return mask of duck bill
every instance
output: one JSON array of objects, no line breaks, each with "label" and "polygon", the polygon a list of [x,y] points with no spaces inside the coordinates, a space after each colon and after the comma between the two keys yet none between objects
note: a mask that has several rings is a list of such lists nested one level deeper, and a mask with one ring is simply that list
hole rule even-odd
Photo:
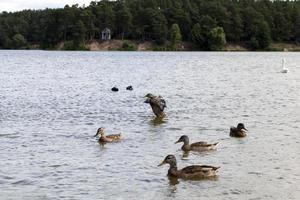
[{"label": "duck bill", "polygon": [[248,131],[248,129],[244,128],[241,130]]},{"label": "duck bill", "polygon": [[174,143],[176,144],[182,142],[179,140]]},{"label": "duck bill", "polygon": [[158,166],[162,166],[162,165],[166,164],[165,160],[158,165]]},{"label": "duck bill", "polygon": [[97,133],[93,136],[95,137],[99,134]]}]

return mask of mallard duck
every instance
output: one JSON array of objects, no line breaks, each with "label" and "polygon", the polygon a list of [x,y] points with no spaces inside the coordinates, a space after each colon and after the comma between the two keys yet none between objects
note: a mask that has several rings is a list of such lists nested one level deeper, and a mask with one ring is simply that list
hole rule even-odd
[{"label": "mallard duck", "polygon": [[101,142],[116,142],[121,140],[121,134],[117,134],[105,135],[104,130],[104,128],[102,127],[98,129],[96,135],[94,137],[98,136],[98,135],[100,136],[98,141]]},{"label": "mallard duck", "polygon": [[111,91],[117,92],[120,90],[116,87],[114,87],[110,89],[113,90]]},{"label": "mallard duck", "polygon": [[156,96],[150,93],[149,93],[144,97],[148,98],[145,100],[145,103],[149,103],[154,113],[157,117],[164,117],[165,115],[164,110],[166,107],[166,103],[164,99],[160,96]]},{"label": "mallard duck", "polygon": [[243,123],[240,123],[236,126],[238,127],[231,127],[230,130],[230,136],[233,137],[244,137],[248,134],[246,134],[247,130],[244,125]]},{"label": "mallard duck", "polygon": [[188,166],[180,170],[177,169],[177,163],[176,159],[174,155],[170,155],[166,156],[162,163],[157,166],[161,166],[165,164],[169,164],[170,166],[168,172],[168,176],[173,177],[181,178],[186,179],[208,178],[218,175],[217,174],[217,170],[221,167],[217,167],[205,165],[196,165]]},{"label": "mallard duck", "polygon": [[219,143],[219,142],[211,144],[210,144],[206,142],[198,142],[190,144],[189,145],[189,140],[188,136],[184,135],[182,135],[176,143],[175,141],[175,145],[177,143],[183,142],[184,143],[182,147],[180,148],[184,151],[203,151],[212,150],[216,149],[216,148]]}]

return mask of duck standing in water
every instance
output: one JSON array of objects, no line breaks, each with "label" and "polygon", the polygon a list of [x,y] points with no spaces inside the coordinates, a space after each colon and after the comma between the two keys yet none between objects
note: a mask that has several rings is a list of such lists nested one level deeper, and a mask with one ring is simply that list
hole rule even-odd
[{"label": "duck standing in water", "polygon": [[244,137],[248,134],[246,134],[247,130],[244,125],[243,123],[240,123],[236,126],[238,127],[231,127],[230,130],[230,136],[233,137]]},{"label": "duck standing in water", "polygon": [[183,142],[184,143],[182,147],[180,148],[184,151],[202,151],[215,150],[219,142],[211,144],[210,144],[206,142],[198,142],[190,144],[189,143],[189,137],[185,135],[182,135],[176,143],[175,141],[175,145],[177,143]]},{"label": "duck standing in water", "polygon": [[160,96],[154,96],[153,94],[149,93],[144,97],[148,98],[145,100],[145,103],[149,103],[151,107],[154,114],[158,117],[164,117],[165,115],[164,110],[166,107],[166,103],[164,99]]},{"label": "duck standing in water", "polygon": [[281,73],[288,73],[289,69],[288,71],[288,68],[285,67],[285,61],[286,63],[285,59],[282,59],[282,68]]},{"label": "duck standing in water", "polygon": [[173,177],[185,179],[199,179],[215,177],[217,174],[217,170],[221,167],[217,167],[205,165],[196,165],[188,166],[182,169],[178,170],[177,167],[177,163],[176,159],[174,155],[170,155],[166,156],[162,163],[157,166],[161,166],[165,164],[169,164],[168,176]]},{"label": "duck standing in water", "polygon": [[121,140],[121,134],[117,134],[105,135],[104,130],[104,128],[102,127],[98,129],[96,135],[94,137],[98,136],[98,135],[100,136],[98,141],[101,142],[116,142]]}]

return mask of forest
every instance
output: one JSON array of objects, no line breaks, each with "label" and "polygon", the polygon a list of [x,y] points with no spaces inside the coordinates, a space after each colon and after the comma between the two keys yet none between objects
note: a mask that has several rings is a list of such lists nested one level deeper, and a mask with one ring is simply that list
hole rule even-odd
[{"label": "forest", "polygon": [[182,41],[190,42],[199,50],[222,50],[226,43],[236,43],[245,45],[253,50],[267,50],[272,42],[300,43],[300,1],[257,0],[135,0],[104,0],[100,1],[93,1],[88,5],[83,6],[75,5],[67,5],[63,8],[38,10],[26,10],[15,12],[0,12],[0,49],[25,49],[31,46],[36,46],[41,49],[52,49],[62,41],[70,49],[81,49],[87,41],[101,40],[101,31],[105,28],[110,28],[112,39],[125,40],[150,41],[162,46],[167,46],[175,51]]}]

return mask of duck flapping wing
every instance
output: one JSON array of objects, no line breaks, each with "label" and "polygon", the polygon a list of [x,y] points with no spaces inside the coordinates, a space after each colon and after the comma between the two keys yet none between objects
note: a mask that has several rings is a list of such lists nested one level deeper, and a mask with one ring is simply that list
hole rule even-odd
[{"label": "duck flapping wing", "polygon": [[166,106],[166,101],[160,96],[156,97],[155,97],[150,100],[150,102],[151,106],[155,106],[159,108],[161,112],[162,111],[163,111]]}]

